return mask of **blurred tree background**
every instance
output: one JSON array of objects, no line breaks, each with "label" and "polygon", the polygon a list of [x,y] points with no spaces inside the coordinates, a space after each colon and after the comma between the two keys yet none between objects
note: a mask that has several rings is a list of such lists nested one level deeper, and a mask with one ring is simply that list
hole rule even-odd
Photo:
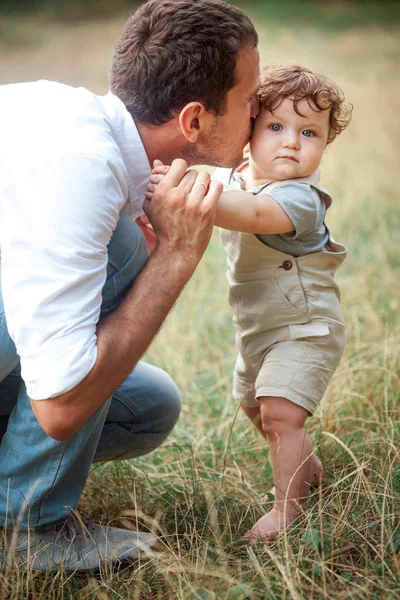
[{"label": "blurred tree background", "polygon": [[[400,3],[396,0],[341,0],[325,2],[318,0],[282,0],[278,2],[274,0],[237,0],[231,3],[242,7],[249,14],[278,21],[287,19],[298,20],[299,24],[309,24],[316,22],[321,26],[329,28],[343,28],[370,23],[374,25],[383,25],[392,24],[400,19]],[[0,15],[34,14],[38,13],[63,19],[98,18],[105,17],[120,11],[133,10],[139,5],[144,3],[138,0],[0,0]]]}]

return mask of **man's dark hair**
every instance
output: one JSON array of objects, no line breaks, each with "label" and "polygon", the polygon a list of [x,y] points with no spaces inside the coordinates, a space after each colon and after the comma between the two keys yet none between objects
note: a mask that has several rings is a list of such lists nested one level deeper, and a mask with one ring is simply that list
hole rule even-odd
[{"label": "man's dark hair", "polygon": [[117,45],[112,64],[110,81],[112,92],[120,98],[137,121],[146,124],[160,125],[166,123],[190,101],[201,101],[207,110],[217,115],[223,114],[226,108],[226,94],[235,84],[235,67],[240,50],[247,46],[256,47],[258,42],[257,34],[249,18],[239,9],[222,0],[149,0],[131,16]]}]

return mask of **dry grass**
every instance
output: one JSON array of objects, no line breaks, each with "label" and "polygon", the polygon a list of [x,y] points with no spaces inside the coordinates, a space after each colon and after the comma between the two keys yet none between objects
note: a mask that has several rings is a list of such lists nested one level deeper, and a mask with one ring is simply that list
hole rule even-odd
[{"label": "dry grass", "polygon": [[[101,522],[141,526],[160,533],[166,548],[123,574],[105,572],[99,577],[69,578],[61,573],[52,578],[14,573],[0,582],[0,599],[167,599],[261,599],[325,600],[398,598],[400,593],[400,532],[398,527],[400,499],[399,434],[399,260],[400,214],[397,204],[399,137],[398,105],[399,29],[387,30],[371,27],[332,33],[276,26],[272,29],[259,22],[263,62],[281,62],[294,59],[321,69],[340,83],[355,108],[352,126],[329,148],[323,163],[323,183],[332,191],[335,201],[327,220],[336,238],[349,246],[349,257],[338,275],[343,294],[343,306],[348,328],[348,348],[317,415],[309,423],[309,431],[323,459],[328,478],[321,489],[310,497],[309,508],[289,535],[280,537],[273,546],[243,547],[238,543],[241,534],[266,510],[265,493],[272,480],[267,454],[262,441],[231,400],[230,389],[235,350],[226,293],[224,255],[216,235],[198,269],[148,354],[148,360],[166,368],[180,385],[184,399],[183,415],[175,432],[161,449],[142,459],[94,467],[79,508],[85,516]],[[89,87],[98,92],[106,91],[105,68],[122,25],[120,18],[102,24],[61,27],[46,32],[41,46],[0,52],[0,80],[11,81],[49,77]]]}]

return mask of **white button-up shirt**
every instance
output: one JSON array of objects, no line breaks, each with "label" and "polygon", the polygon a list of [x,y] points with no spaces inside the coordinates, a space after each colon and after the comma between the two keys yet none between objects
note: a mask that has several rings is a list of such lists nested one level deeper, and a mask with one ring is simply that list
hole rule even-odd
[{"label": "white button-up shirt", "polygon": [[82,88],[76,89],[53,82],[41,82],[0,86],[0,233],[2,290],[8,329],[20,356],[22,373],[29,397],[39,399],[57,396],[71,389],[81,381],[93,367],[97,358],[96,327],[100,313],[102,289],[106,280],[107,246],[118,221],[120,210],[127,210],[134,219],[142,213],[145,188],[150,174],[150,166],[135,123],[121,101],[111,93],[101,98]]}]

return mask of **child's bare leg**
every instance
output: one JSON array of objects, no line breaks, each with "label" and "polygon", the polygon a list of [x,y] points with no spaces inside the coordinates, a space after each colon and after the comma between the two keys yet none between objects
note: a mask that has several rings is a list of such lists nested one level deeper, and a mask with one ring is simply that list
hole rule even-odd
[{"label": "child's bare leg", "polygon": [[263,537],[271,537],[279,531],[290,525],[299,515],[301,505],[305,502],[308,495],[312,473],[315,467],[321,469],[319,459],[314,456],[311,442],[304,430],[304,423],[309,414],[307,410],[284,398],[276,397],[259,397],[260,407],[260,422],[258,427],[263,434],[269,446],[273,468],[275,488],[275,500],[273,509],[261,518],[247,534],[250,538]]},{"label": "child's bare leg", "polygon": [[[250,407],[243,405],[240,406],[248,417],[253,423],[266,441],[267,441],[266,436],[263,429],[261,420],[260,407]],[[317,484],[324,479],[325,475],[321,461],[314,451],[312,456],[311,477],[310,484]],[[274,495],[275,493],[275,485],[271,490]]]}]

